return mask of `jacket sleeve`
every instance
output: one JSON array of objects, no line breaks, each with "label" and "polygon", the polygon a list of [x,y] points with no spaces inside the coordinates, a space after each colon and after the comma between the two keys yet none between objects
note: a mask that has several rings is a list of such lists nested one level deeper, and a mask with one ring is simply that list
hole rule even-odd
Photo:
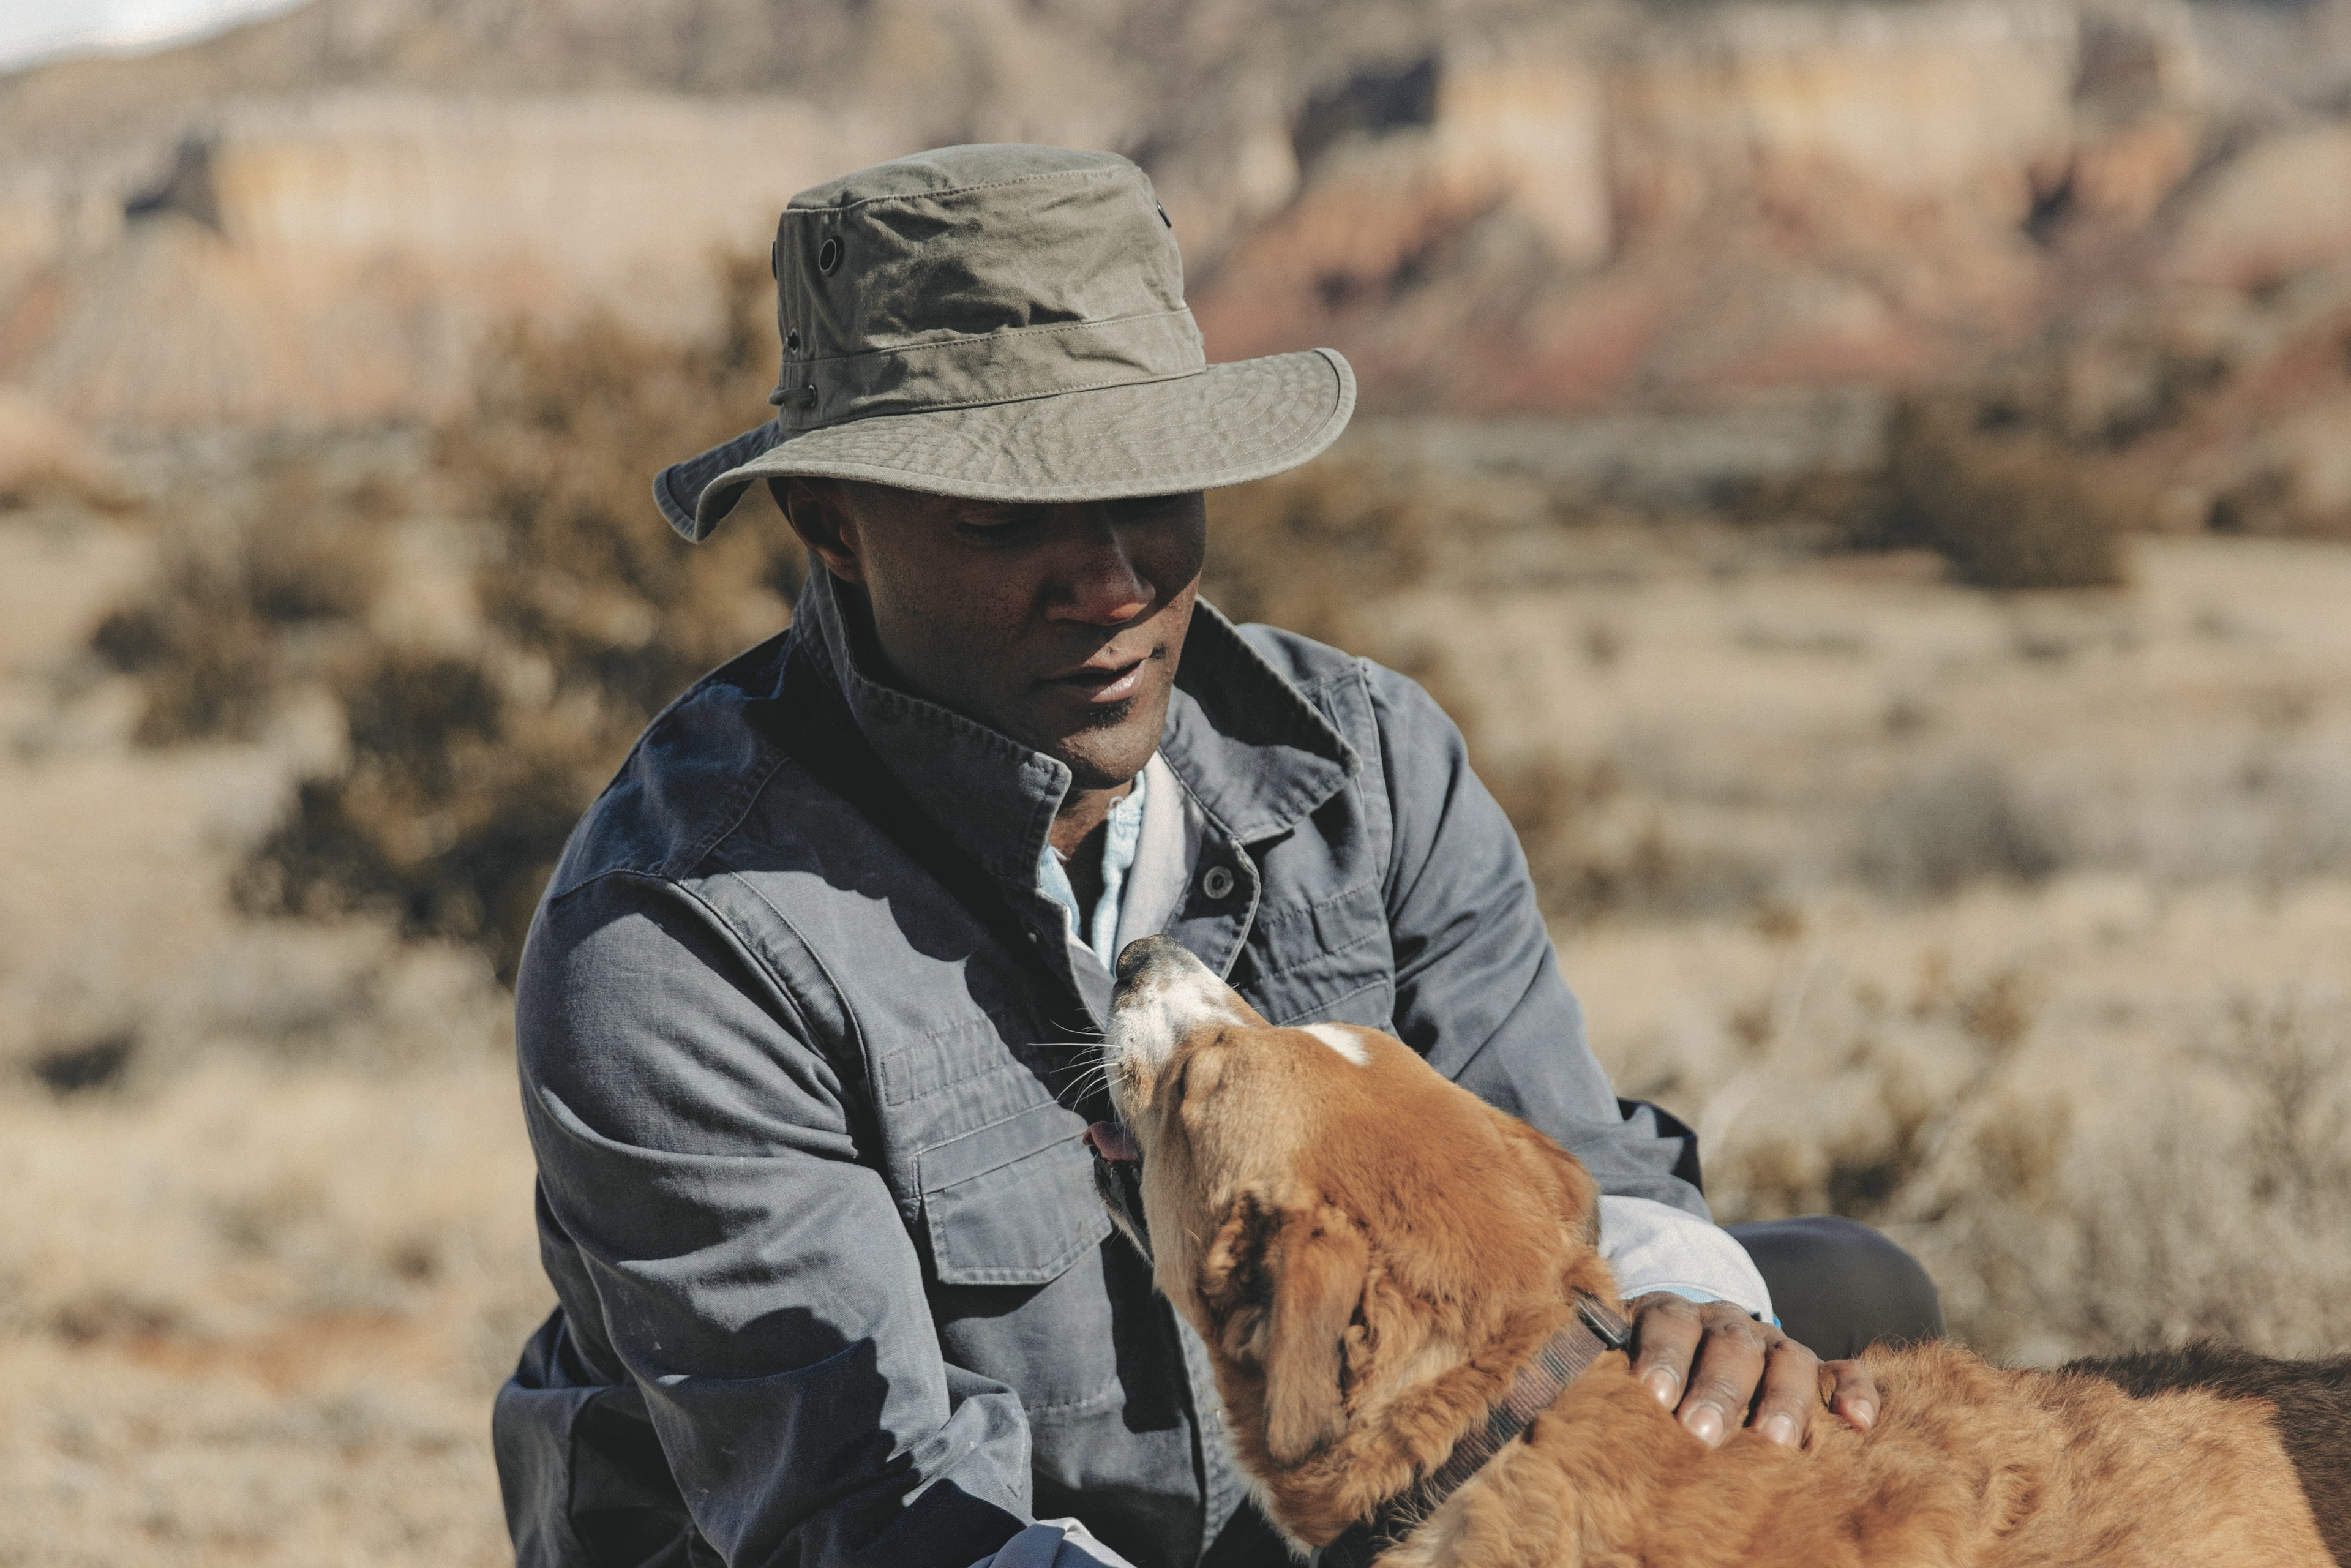
[{"label": "jacket sleeve", "polygon": [[1416,683],[1379,665],[1365,664],[1394,829],[1385,894],[1395,965],[1395,1031],[1447,1075],[1491,1103],[1532,1124],[1582,1160],[1609,1195],[1652,1199],[1711,1223],[1698,1189],[1672,1175],[1683,1141],[1662,1135],[1646,1113],[1629,1120],[1621,1113],[1608,1079],[1587,1045],[1581,1009],[1563,979],[1516,833],[1498,804],[1472,772],[1458,728]]},{"label": "jacket sleeve", "polygon": [[1013,1391],[944,1363],[914,1245],[882,1176],[863,1163],[852,1096],[818,1050],[791,997],[688,888],[649,876],[610,873],[549,901],[517,978],[517,1041],[528,1125],[549,1214],[580,1253],[564,1304],[580,1340],[621,1364],[642,1393],[661,1448],[699,1532],[731,1565],[971,1564],[1029,1524],[1029,1429]]}]

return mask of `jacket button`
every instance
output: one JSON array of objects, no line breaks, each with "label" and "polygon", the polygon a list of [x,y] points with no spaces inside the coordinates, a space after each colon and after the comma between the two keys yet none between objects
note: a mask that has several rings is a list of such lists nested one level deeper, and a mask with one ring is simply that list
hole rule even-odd
[{"label": "jacket button", "polygon": [[1223,900],[1233,893],[1236,883],[1235,876],[1228,867],[1220,864],[1212,866],[1204,873],[1201,883],[1202,892],[1211,900]]}]

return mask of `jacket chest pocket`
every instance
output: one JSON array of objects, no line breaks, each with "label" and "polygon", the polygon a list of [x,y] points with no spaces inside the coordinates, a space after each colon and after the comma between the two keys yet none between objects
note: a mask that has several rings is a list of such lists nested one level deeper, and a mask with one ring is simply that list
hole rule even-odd
[{"label": "jacket chest pocket", "polygon": [[1081,1139],[1084,1125],[1076,1113],[1055,1103],[1044,1103],[926,1149],[917,1158],[924,1223],[937,1281],[944,1285],[1041,1285],[1050,1282],[1112,1233],[1110,1221],[1093,1190],[1091,1158]]},{"label": "jacket chest pocket", "polygon": [[1376,883],[1367,882],[1317,901],[1269,909],[1261,915],[1231,978],[1236,987],[1270,1022],[1283,1026],[1310,1021],[1339,1021],[1390,1029],[1394,1002],[1394,964],[1382,890]]},{"label": "jacket chest pocket", "polygon": [[918,1156],[923,1220],[933,1263],[931,1302],[943,1352],[953,1364],[1012,1387],[1047,1447],[1046,1426],[1096,1418],[1124,1397],[1119,1375],[1118,1324],[1112,1310],[1102,1243],[1113,1228],[1092,1187],[1092,1157],[1081,1141],[1082,1124],[1073,1113],[1050,1102],[935,1145]]}]

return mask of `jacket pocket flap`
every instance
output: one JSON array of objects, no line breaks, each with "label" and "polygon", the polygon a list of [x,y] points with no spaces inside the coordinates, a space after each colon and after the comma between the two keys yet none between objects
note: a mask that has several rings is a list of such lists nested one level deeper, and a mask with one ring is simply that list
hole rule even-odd
[{"label": "jacket pocket flap", "polygon": [[937,1280],[942,1283],[962,1285],[1043,1284],[1061,1275],[1074,1260],[1111,1234],[1111,1223],[1093,1190],[1091,1157],[1081,1141],[1084,1124],[1075,1113],[1056,1103],[1044,1103],[926,1150],[917,1159],[924,1213]]}]

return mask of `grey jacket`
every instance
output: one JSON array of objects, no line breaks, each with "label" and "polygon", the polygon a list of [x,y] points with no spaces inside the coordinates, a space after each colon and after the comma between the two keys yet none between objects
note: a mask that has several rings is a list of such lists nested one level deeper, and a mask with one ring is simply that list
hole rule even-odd
[{"label": "grey jacket", "polygon": [[[1202,1354],[1099,1207],[1080,1132],[1106,1104],[1082,1082],[1111,978],[1066,940],[1063,909],[1037,888],[1038,853],[1070,774],[996,732],[867,678],[857,632],[820,570],[789,632],[714,672],[655,720],[574,834],[547,891],[518,978],[517,1034],[527,1124],[538,1159],[541,1253],[560,1303],[496,1403],[496,1458],[519,1563],[967,1565],[1039,1516],[1076,1516],[1141,1568],[1193,1564],[1242,1497]],[[1161,753],[1209,825],[1195,876],[1167,928],[1275,1022],[1343,1019],[1392,1030],[1454,1079],[1559,1139],[1614,1193],[1705,1216],[1689,1147],[1645,1107],[1625,1113],[1587,1048],[1510,824],[1470,771],[1458,731],[1418,686],[1381,667],[1268,627],[1236,628],[1202,605],[1188,638]]]}]

